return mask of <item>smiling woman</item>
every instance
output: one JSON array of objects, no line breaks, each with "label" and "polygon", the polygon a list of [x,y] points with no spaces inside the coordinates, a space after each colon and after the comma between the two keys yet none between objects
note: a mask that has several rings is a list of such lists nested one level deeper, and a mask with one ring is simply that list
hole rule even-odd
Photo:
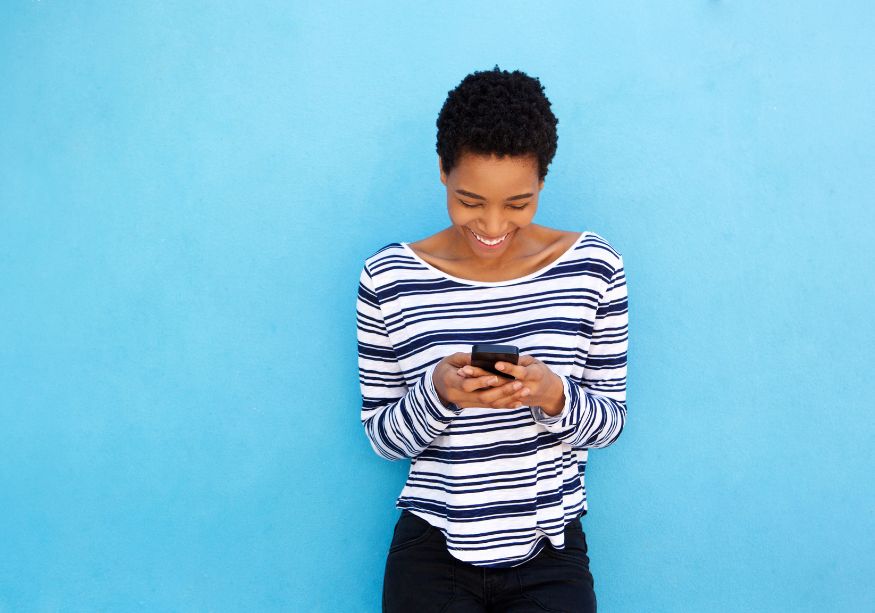
[{"label": "smiling woman", "polygon": [[541,268],[558,257],[576,240],[580,233],[552,229],[532,223],[538,204],[538,196],[544,182],[540,179],[537,158],[533,155],[504,156],[464,153],[458,157],[453,169],[448,174],[441,165],[440,179],[447,189],[447,209],[453,225],[425,239],[408,244],[418,255],[435,267],[453,275],[474,280],[497,281],[519,277]]},{"label": "smiling woman", "polygon": [[[450,226],[415,243],[391,242],[366,259],[359,278],[357,318],[362,425],[374,451],[388,460],[411,458],[410,474],[395,506],[403,510],[387,553],[383,587],[383,611],[395,612],[518,610],[595,611],[596,601],[585,536],[579,519],[588,511],[584,478],[588,449],[612,445],[624,427],[626,410],[627,295],[622,255],[594,231],[562,231],[533,223],[548,167],[557,148],[556,121],[538,80],[519,71],[495,70],[469,74],[448,96],[438,117],[437,147],[440,178],[446,189]],[[511,379],[471,366],[471,344],[514,344],[520,351],[518,364],[497,364]]]}]

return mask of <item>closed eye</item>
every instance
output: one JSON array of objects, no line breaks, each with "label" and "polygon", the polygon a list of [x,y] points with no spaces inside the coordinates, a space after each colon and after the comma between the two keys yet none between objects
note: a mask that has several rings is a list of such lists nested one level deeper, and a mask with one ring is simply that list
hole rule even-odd
[{"label": "closed eye", "polygon": [[[461,200],[458,200],[461,204],[469,208],[475,208],[481,206],[481,204],[471,204]],[[521,210],[527,207],[531,203],[527,203],[520,206],[506,205],[510,208],[516,210]]]}]

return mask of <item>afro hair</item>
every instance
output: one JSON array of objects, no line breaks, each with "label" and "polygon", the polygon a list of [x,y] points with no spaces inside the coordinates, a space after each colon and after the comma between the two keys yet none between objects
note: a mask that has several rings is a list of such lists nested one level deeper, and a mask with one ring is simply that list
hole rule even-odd
[{"label": "afro hair", "polygon": [[535,155],[539,165],[539,180],[544,179],[557,148],[557,119],[538,79],[517,70],[512,71],[500,70],[497,64],[492,70],[474,72],[466,76],[448,95],[438,115],[436,148],[445,173],[449,173],[463,153],[505,156]]}]

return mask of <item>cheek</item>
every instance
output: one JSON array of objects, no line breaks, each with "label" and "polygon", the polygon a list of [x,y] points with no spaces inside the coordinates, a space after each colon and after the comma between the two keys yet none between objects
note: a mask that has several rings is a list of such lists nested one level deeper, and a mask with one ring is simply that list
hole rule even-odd
[{"label": "cheek", "polygon": [[450,205],[448,207],[448,212],[452,222],[456,225],[465,225],[477,216],[471,211],[462,208],[458,206]]}]

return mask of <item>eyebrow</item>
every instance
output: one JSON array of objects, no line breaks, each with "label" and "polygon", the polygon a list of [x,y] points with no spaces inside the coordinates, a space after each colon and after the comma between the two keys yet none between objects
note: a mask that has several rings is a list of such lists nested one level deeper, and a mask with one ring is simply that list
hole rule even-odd
[{"label": "eyebrow", "polygon": [[[457,189],[456,193],[475,199],[486,200],[484,197],[471,192],[465,190]],[[522,199],[527,198],[533,196],[533,193],[524,193],[507,198],[506,201],[513,201]]]}]

